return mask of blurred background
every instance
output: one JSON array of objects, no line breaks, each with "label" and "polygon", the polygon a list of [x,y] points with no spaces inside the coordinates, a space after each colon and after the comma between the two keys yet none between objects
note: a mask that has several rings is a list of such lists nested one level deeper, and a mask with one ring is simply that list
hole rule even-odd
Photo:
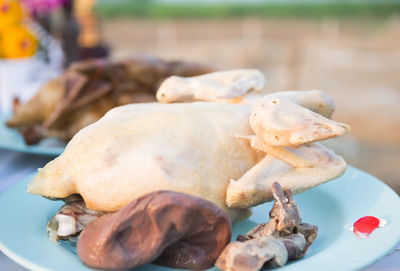
[{"label": "blurred background", "polygon": [[[52,0],[11,1],[0,0],[0,93],[1,111],[6,112],[11,110],[13,96],[17,95],[26,100],[47,80],[56,76],[73,61],[86,58],[107,56],[122,58],[135,54],[155,55],[164,59],[175,59],[195,61],[209,65],[216,69],[257,68],[265,73],[268,81],[267,91],[321,89],[335,99],[337,110],[333,118],[352,126],[352,134],[326,143],[344,156],[348,163],[364,170],[383,180],[399,193],[400,189],[400,1],[284,1],[256,0],[246,1],[145,0]],[[23,11],[17,10],[19,5]]]}]

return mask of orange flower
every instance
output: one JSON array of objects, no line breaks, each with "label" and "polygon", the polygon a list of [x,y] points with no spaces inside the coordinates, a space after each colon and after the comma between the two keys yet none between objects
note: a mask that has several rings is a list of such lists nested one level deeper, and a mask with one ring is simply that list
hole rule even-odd
[{"label": "orange flower", "polygon": [[28,57],[32,56],[35,52],[37,48],[37,41],[35,37],[25,28],[21,26],[15,25],[17,26],[10,26],[0,32],[2,37],[0,40],[1,44],[0,45],[2,53],[5,58],[19,58]]},{"label": "orange flower", "polygon": [[18,2],[14,0],[0,0],[0,30],[4,29],[9,26],[13,25],[18,24],[22,21],[23,17],[23,12]]},{"label": "orange flower", "polygon": [[2,33],[0,30],[0,60],[5,57],[3,52],[2,45]]}]

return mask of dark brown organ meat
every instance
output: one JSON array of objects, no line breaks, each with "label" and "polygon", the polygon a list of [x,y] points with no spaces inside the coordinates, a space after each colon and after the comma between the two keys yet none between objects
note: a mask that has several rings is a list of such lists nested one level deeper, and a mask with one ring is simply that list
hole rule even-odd
[{"label": "dark brown organ meat", "polygon": [[124,269],[133,268],[154,261],[155,264],[177,268],[192,269],[198,270],[212,267],[225,246],[230,242],[231,234],[231,226],[227,214],[213,203],[187,194],[169,191],[158,191],[146,195],[133,201],[118,212],[100,217],[86,226],[78,239],[77,248],[78,255],[82,262],[91,267],[103,269]]}]

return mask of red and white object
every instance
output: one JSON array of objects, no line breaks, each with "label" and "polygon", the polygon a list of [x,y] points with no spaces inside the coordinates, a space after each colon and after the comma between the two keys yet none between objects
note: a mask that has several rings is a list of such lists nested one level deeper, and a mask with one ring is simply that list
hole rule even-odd
[{"label": "red and white object", "polygon": [[360,218],[356,221],[354,223],[352,228],[351,229],[356,235],[363,239],[368,239],[370,234],[377,228],[379,227],[383,227],[387,224],[387,220],[377,218],[373,216],[365,216],[361,218]]}]

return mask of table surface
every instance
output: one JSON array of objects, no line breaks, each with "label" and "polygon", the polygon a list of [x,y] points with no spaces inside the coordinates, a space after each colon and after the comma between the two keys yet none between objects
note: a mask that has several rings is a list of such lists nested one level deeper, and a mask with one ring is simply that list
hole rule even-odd
[{"label": "table surface", "polygon": [[[37,168],[42,167],[49,161],[54,158],[49,157],[12,152],[10,151],[0,150],[0,193],[4,192],[9,187],[34,172]],[[400,243],[396,249],[372,265],[362,270],[364,271],[393,271],[400,270]],[[16,271],[27,270],[14,262],[2,253],[0,251],[0,270]]]}]

